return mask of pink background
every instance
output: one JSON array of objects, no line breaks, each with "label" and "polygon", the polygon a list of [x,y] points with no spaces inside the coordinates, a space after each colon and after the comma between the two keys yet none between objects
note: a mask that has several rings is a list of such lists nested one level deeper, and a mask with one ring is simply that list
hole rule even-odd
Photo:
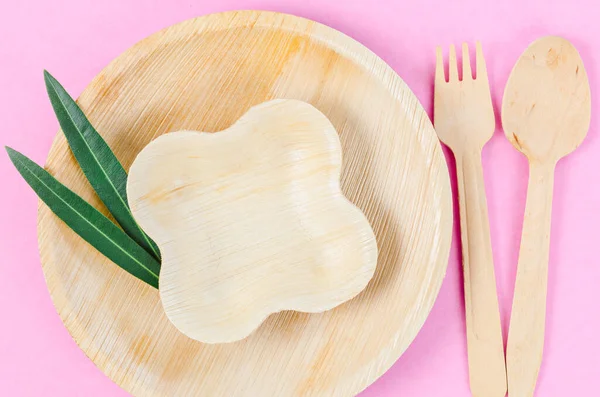
[{"label": "pink background", "polygon": [[[59,79],[73,95],[77,95],[106,64],[137,41],[162,28],[195,16],[233,9],[264,9],[291,13],[325,23],[363,43],[390,64],[412,88],[431,116],[435,46],[481,39],[486,53],[494,103],[498,107],[511,67],[530,41],[547,34],[562,35],[573,41],[582,54],[592,86],[593,112],[591,131],[581,148],[557,165],[551,244],[546,347],[536,395],[541,397],[600,396],[600,324],[600,145],[596,98],[600,91],[600,5],[597,0],[412,1],[304,0],[134,1],[110,0],[2,1],[0,8],[0,143],[18,149],[42,164],[58,126],[45,93],[42,71],[45,67]],[[99,371],[75,344],[55,312],[42,275],[36,240],[36,196],[12,167],[5,153],[0,153],[0,256],[0,396],[124,396],[128,395]],[[430,317],[412,345],[395,365],[361,395],[365,397],[384,396],[450,397],[469,396],[461,270],[455,235],[447,276]],[[484,150],[483,159],[498,287],[504,331],[506,335],[511,305],[527,181],[527,162],[505,139],[499,125],[495,135]]]}]

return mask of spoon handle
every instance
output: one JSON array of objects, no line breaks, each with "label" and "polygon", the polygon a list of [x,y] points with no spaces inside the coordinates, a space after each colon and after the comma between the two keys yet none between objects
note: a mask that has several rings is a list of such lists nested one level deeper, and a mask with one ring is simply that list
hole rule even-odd
[{"label": "spoon handle", "polygon": [[464,289],[470,386],[473,397],[502,397],[506,395],[507,385],[503,343],[494,269],[486,199],[480,150],[460,152],[456,157],[458,194],[459,198],[462,249],[463,255]]},{"label": "spoon handle", "polygon": [[519,256],[511,319],[507,347],[507,368],[509,393],[510,397],[533,397],[542,358],[544,341],[549,250],[554,172],[554,164],[532,164],[530,166],[528,189]]}]

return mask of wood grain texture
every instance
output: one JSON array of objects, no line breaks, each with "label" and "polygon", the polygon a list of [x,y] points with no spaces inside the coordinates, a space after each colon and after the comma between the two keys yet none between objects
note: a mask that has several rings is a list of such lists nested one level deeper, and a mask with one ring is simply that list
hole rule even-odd
[{"label": "wood grain texture", "polygon": [[456,159],[458,197],[459,197],[463,271],[470,388],[473,397],[504,397],[507,391],[506,368],[496,284],[481,156],[483,147],[491,138],[496,127],[485,62],[481,45],[477,42],[476,55],[476,78],[472,77],[468,45],[463,43],[463,79],[459,80],[456,52],[453,45],[450,50],[449,61],[449,78],[446,82],[441,48],[437,49],[434,116],[436,130],[442,141],[450,147]]},{"label": "wood grain texture", "polygon": [[[452,219],[450,182],[444,157],[432,124],[415,96],[389,66],[360,44],[331,28],[297,17],[265,12],[229,12],[186,21],[150,36],[119,56],[93,80],[77,101],[128,170],[136,154],[154,138],[173,130],[218,131],[228,127],[252,106],[273,98],[306,100],[326,115],[338,131],[344,158],[341,179],[342,192],[367,216],[376,236],[380,252],[376,272],[366,289],[357,297],[326,313],[308,314],[286,311],[272,316],[248,338],[232,344],[206,345],[185,337],[167,320],[156,290],[135,279],[88,246],[42,205],[39,211],[39,242],[44,273],[55,306],[74,340],[104,373],[135,396],[349,396],[357,394],[381,375],[400,357],[422,326],[434,302],[445,274],[451,241]],[[48,157],[47,170],[105,212],[74,161],[62,134],[58,134]]]},{"label": "wood grain texture", "polygon": [[565,38],[550,36],[539,39],[531,44],[522,55],[511,72],[503,98],[502,119],[505,134],[514,147],[527,156],[530,166],[528,189],[507,347],[507,368],[509,392],[510,397],[533,397],[542,360],[544,343],[546,304],[554,171],[557,162],[579,146],[587,134],[591,115],[590,89],[587,75],[582,61],[575,47]]},{"label": "wood grain texture", "polygon": [[217,133],[182,131],[165,134],[154,140],[139,153],[131,166],[127,186],[127,196],[135,219],[159,246],[162,257],[159,291],[166,314],[173,324],[187,336],[204,343],[231,343],[247,337],[270,315],[284,310],[317,313],[332,309],[354,297],[364,289],[373,276],[377,261],[377,246],[374,234],[364,214],[341,193],[340,182],[342,152],[338,134],[326,116],[306,102],[287,99],[268,101],[253,107],[230,127]]}]

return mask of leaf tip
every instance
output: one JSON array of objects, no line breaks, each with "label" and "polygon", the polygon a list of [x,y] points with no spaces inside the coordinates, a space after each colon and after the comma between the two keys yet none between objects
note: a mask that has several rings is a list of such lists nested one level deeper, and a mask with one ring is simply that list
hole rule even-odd
[{"label": "leaf tip", "polygon": [[5,146],[5,149],[12,163],[18,168],[18,163],[21,163],[23,158],[25,157],[24,155],[12,148],[8,146]]},{"label": "leaf tip", "polygon": [[5,149],[9,156],[10,157],[12,158],[14,154],[18,153],[16,152],[17,151],[8,146],[5,146]]},{"label": "leaf tip", "polygon": [[53,77],[45,68],[43,71],[44,79],[47,80],[49,79],[53,79]]},{"label": "leaf tip", "polygon": [[57,83],[57,81],[48,71],[44,69],[44,80],[48,91],[50,94],[50,90],[54,88],[55,83]]},{"label": "leaf tip", "polygon": [[[68,95],[65,90],[63,86],[59,83],[57,79],[46,70],[44,68],[44,79],[47,91],[52,103],[54,99],[53,97],[62,93]],[[53,105],[54,108],[54,102]]]}]

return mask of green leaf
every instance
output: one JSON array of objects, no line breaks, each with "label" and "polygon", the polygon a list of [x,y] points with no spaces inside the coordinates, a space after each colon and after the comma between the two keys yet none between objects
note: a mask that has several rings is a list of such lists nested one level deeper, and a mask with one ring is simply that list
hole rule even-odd
[{"label": "green leaf", "polygon": [[80,236],[113,262],[136,277],[157,288],[160,268],[159,262],[109,219],[75,193],[59,182],[44,169],[20,153],[6,146],[9,157],[21,175],[52,211]]},{"label": "green leaf", "polygon": [[45,82],[50,100],[63,132],[73,153],[86,177],[102,201],[126,233],[141,246],[158,260],[160,260],[160,252],[155,243],[146,235],[135,221],[128,205],[126,191],[127,173],[106,142],[94,128],[78,105],[57,80],[44,70]]}]

